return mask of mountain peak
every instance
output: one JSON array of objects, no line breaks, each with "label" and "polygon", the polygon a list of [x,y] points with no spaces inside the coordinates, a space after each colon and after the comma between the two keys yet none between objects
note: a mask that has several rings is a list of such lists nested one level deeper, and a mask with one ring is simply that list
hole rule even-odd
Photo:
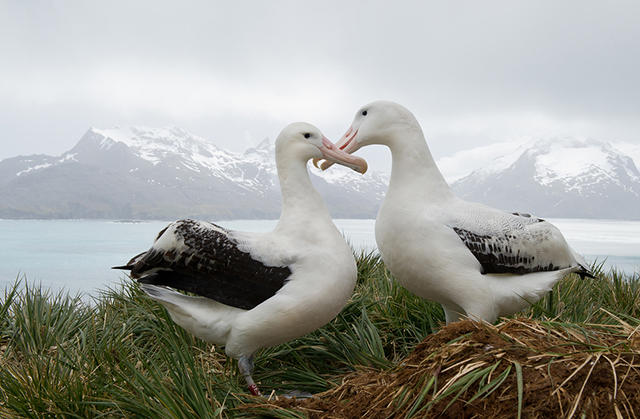
[{"label": "mountain peak", "polygon": [[260,142],[257,146],[249,148],[244,152],[244,156],[248,156],[252,154],[274,154],[275,150],[275,147],[271,145],[269,138],[267,137]]},{"label": "mountain peak", "polygon": [[605,150],[608,152],[616,152],[616,150],[607,142],[595,139],[590,137],[570,136],[565,135],[561,136],[557,136],[548,136],[533,140],[526,144],[528,147],[530,153],[543,154],[555,153],[560,152],[560,150],[591,148]]},{"label": "mountain peak", "polygon": [[[189,217],[204,219],[277,218],[282,208],[276,169],[274,147],[267,138],[243,154],[232,152],[221,148],[176,126],[157,128],[134,126],[117,126],[105,129],[91,127],[71,150],[57,158],[45,156],[18,160],[3,160],[0,164],[0,218],[110,218],[171,219]],[[387,185],[379,179],[369,175],[353,177],[346,175],[336,179],[325,173],[313,171],[310,175],[333,216],[341,218],[374,218]]]},{"label": "mountain peak", "polygon": [[154,164],[158,164],[170,156],[178,155],[188,159],[194,156],[201,156],[209,157],[221,150],[217,146],[203,138],[194,135],[186,130],[174,125],[169,125],[162,128],[155,128],[140,126],[117,126],[105,129],[91,128],[85,137],[90,133],[95,136],[103,137],[102,146],[108,145],[113,142],[124,144],[141,158]]},{"label": "mountain peak", "polygon": [[[452,184],[455,193],[465,199],[511,211],[525,211],[548,217],[621,218],[637,219],[632,202],[640,203],[640,174],[632,159],[606,142],[592,138],[573,136],[548,136],[530,141],[512,153],[496,159],[487,167],[477,170]],[[620,202],[628,202],[629,205],[620,206]]]},{"label": "mountain peak", "polygon": [[263,150],[268,150],[272,148],[270,142],[269,138],[268,137],[264,139],[256,146],[256,149]]},{"label": "mountain peak", "polygon": [[[594,173],[598,172],[607,177],[616,178],[616,171],[623,169],[632,178],[636,177],[637,169],[631,158],[613,147],[610,143],[592,138],[587,138],[564,136],[562,137],[546,137],[535,142],[530,148],[525,151],[526,157],[534,161],[536,170],[535,178],[541,185],[546,185],[558,179],[575,179],[582,178],[584,183],[586,177],[593,177]],[[573,183],[582,183],[577,181]]]}]

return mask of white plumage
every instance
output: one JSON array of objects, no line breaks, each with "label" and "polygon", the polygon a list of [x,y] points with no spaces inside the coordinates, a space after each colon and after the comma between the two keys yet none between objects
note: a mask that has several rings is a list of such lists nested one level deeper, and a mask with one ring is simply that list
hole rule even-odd
[{"label": "white plumage", "polygon": [[[524,214],[506,212],[462,200],[454,195],[433,160],[418,121],[410,111],[398,104],[386,101],[376,101],[361,108],[348,131],[336,145],[350,154],[365,145],[380,144],[390,147],[392,155],[392,170],[388,190],[377,217],[375,228],[376,241],[382,258],[396,279],[406,288],[417,295],[444,305],[447,323],[459,320],[465,316],[493,323],[499,316],[512,314],[543,298],[562,277],[572,272],[591,277],[585,260],[571,249],[558,229],[546,221]],[[332,164],[326,162],[321,165],[324,170]]]},{"label": "white plumage", "polygon": [[[285,128],[276,140],[276,161],[283,200],[282,215],[274,230],[268,233],[254,233],[231,231],[205,221],[183,220],[172,223],[160,233],[149,250],[133,258],[123,269],[131,270],[131,276],[138,279],[144,291],[166,307],[176,323],[198,338],[224,346],[227,355],[238,359],[239,368],[253,394],[260,394],[252,378],[254,356],[259,349],[281,344],[313,331],[332,320],[341,310],[353,292],[357,274],[355,261],[351,250],[333,223],[323,201],[311,184],[306,163],[313,158],[324,158],[365,173],[367,163],[362,159],[342,152],[326,139],[318,129],[306,123],[294,123]],[[184,290],[200,296],[185,295],[167,287]]]}]

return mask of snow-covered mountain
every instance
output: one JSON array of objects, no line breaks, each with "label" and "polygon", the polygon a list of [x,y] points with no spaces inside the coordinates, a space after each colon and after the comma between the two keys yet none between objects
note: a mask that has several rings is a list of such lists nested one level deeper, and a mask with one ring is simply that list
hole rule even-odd
[{"label": "snow-covered mountain", "polygon": [[[242,153],[228,151],[175,126],[162,128],[122,127],[107,129],[91,128],[71,150],[57,157],[42,155],[20,156],[0,161],[0,218],[91,218],[172,219],[190,217],[213,220],[227,219],[276,218],[280,215],[281,201],[275,165],[274,147],[267,139]],[[592,139],[554,136],[536,139],[452,184],[453,191],[462,198],[510,211],[526,212],[545,217],[566,217],[640,219],[640,174],[632,159],[607,143]],[[336,164],[323,173],[310,165],[311,180],[323,197],[334,218],[375,218],[388,184],[388,175],[373,170],[363,176]]]},{"label": "snow-covered mountain", "polygon": [[[39,155],[17,157],[0,161],[0,218],[112,218],[167,219],[194,217],[205,219],[278,218],[282,206],[275,164],[274,146],[267,140],[241,154],[223,149],[178,127],[170,126],[163,128],[121,127],[106,129],[91,128],[71,150],[58,157]],[[336,165],[325,172],[310,168],[311,178],[335,218],[374,218],[388,185],[388,176],[375,172],[361,175],[341,166]]]},{"label": "snow-covered mountain", "polygon": [[457,195],[466,200],[476,202],[510,211],[519,211],[546,217],[602,218],[617,219],[640,219],[640,174],[632,158],[615,149],[609,143],[589,138],[551,136],[533,140],[511,153],[496,159],[491,165],[475,171],[452,184],[452,188]]}]

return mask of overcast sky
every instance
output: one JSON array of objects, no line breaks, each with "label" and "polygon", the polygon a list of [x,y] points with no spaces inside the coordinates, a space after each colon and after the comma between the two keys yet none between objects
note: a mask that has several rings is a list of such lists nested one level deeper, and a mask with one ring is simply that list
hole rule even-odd
[{"label": "overcast sky", "polygon": [[[629,150],[640,147],[640,10],[639,1],[400,1],[189,1],[139,0],[82,1],[0,0],[0,159],[34,153],[58,155],[72,148],[89,127],[107,128],[119,125],[165,126],[173,123],[232,151],[241,151],[269,136],[272,140],[287,123],[303,120],[316,125],[334,142],[346,131],[357,109],[372,100],[389,99],[405,105],[418,117],[436,160],[452,163],[451,156],[464,156],[465,166],[442,169],[452,175],[494,155],[497,148],[513,149],[515,144],[533,136],[562,133],[590,136],[616,143],[624,142]],[[374,169],[388,169],[387,149],[360,151]]]}]

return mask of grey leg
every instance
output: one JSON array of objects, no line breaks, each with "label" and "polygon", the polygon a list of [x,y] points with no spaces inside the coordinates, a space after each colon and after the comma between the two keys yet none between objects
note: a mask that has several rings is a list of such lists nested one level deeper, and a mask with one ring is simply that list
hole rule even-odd
[{"label": "grey leg", "polygon": [[262,396],[257,386],[253,380],[251,375],[252,375],[254,368],[253,360],[253,356],[248,357],[243,356],[238,359],[238,366],[239,370],[244,377],[247,383],[249,390],[253,396]]}]

